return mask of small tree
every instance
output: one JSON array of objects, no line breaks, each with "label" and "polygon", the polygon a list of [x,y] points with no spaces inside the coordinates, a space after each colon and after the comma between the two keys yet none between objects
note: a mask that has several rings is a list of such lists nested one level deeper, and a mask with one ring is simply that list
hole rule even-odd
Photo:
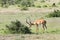
[{"label": "small tree", "polygon": [[8,28],[9,32],[15,34],[15,33],[19,33],[24,34],[31,33],[31,32],[27,26],[23,25],[20,21],[16,20],[17,21],[12,21],[11,24],[5,26]]}]

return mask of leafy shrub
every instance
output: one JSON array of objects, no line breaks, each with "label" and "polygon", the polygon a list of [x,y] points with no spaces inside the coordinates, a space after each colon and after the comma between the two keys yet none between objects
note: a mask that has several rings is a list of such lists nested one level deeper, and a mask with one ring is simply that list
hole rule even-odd
[{"label": "leafy shrub", "polygon": [[41,6],[36,6],[37,8],[41,8]]},{"label": "leafy shrub", "polygon": [[51,13],[47,15],[45,16],[47,17],[60,17],[60,11],[58,10],[53,10],[55,11]]},{"label": "leafy shrub", "polygon": [[47,7],[47,5],[43,5],[43,7]]},{"label": "leafy shrub", "polygon": [[28,7],[24,6],[20,8],[22,9],[20,10],[28,10]]},{"label": "leafy shrub", "polygon": [[20,4],[16,5],[19,7],[20,7]]},{"label": "leafy shrub", "polygon": [[56,4],[54,3],[51,5],[54,7],[56,7]]},{"label": "leafy shrub", "polygon": [[41,0],[41,2],[45,2],[45,0]]},{"label": "leafy shrub", "polygon": [[10,33],[15,34],[15,33],[19,33],[24,34],[31,33],[30,29],[26,26],[21,23],[21,22],[17,20],[15,21],[11,21],[11,24],[7,25],[6,26]]}]

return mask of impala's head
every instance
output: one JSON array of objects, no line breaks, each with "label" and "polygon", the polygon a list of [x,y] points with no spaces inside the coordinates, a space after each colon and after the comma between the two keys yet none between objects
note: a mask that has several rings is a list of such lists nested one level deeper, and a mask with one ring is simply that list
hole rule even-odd
[{"label": "impala's head", "polygon": [[26,18],[26,22],[29,26],[30,28],[33,24],[30,18]]}]

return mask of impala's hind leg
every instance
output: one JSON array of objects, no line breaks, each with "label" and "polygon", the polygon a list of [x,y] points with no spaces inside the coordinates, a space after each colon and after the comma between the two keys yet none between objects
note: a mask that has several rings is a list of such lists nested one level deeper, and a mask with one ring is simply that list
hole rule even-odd
[{"label": "impala's hind leg", "polygon": [[46,24],[45,23],[44,26],[46,30],[47,28]]},{"label": "impala's hind leg", "polygon": [[46,25],[42,24],[43,30],[45,30],[45,26]]},{"label": "impala's hind leg", "polygon": [[46,24],[44,24],[45,32],[47,32],[47,28]]},{"label": "impala's hind leg", "polygon": [[43,30],[43,34],[46,30],[45,29],[47,28],[45,24],[42,24]]},{"label": "impala's hind leg", "polygon": [[43,24],[45,28],[46,29],[47,29],[46,22],[46,20]]}]

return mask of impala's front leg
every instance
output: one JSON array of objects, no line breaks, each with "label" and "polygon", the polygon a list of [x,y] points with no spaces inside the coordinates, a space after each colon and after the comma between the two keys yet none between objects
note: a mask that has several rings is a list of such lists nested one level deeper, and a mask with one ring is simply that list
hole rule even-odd
[{"label": "impala's front leg", "polygon": [[36,25],[36,32],[38,33],[39,30],[38,25],[37,23]]},{"label": "impala's front leg", "polygon": [[45,32],[47,32],[47,28],[46,24],[44,24],[45,30]]}]

